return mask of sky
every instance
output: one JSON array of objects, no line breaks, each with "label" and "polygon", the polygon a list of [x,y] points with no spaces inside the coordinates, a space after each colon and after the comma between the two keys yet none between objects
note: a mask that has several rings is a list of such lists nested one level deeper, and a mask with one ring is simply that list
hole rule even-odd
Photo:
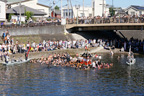
[{"label": "sky", "polygon": [[[144,0],[113,0],[114,7],[119,7],[126,8],[130,6],[131,5],[137,5],[144,6]],[[51,6],[53,6],[52,2],[54,1],[54,0],[39,0],[39,3],[45,4]],[[82,5],[83,3],[82,2],[84,1],[82,0],[71,0],[73,6],[74,5],[79,5],[84,6]],[[92,0],[84,0],[85,7],[86,6],[91,6],[92,2]],[[55,0],[55,3],[57,3],[55,5],[61,6],[61,0]],[[67,0],[62,0],[62,4],[63,6],[67,4]],[[112,5],[112,0],[106,0],[107,4]]]}]

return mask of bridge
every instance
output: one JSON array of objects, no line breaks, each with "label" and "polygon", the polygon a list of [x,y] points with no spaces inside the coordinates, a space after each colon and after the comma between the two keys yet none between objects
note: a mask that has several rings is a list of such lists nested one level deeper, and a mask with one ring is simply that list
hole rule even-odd
[{"label": "bridge", "polygon": [[87,31],[92,30],[90,31],[95,30],[143,30],[144,26],[144,23],[107,23],[103,24],[67,24],[66,27],[67,31],[69,29],[74,29],[76,31]]}]

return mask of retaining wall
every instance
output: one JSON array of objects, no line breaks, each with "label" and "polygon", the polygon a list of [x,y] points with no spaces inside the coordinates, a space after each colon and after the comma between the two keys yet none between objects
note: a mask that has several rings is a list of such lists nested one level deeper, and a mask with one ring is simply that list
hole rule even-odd
[{"label": "retaining wall", "polygon": [[4,31],[9,30],[10,35],[13,36],[19,36],[28,35],[32,35],[47,34],[57,34],[64,33],[64,26],[60,25],[56,26],[54,25],[50,25],[52,26],[43,26],[29,27],[16,28],[6,29],[1,29],[0,31],[1,35]]}]

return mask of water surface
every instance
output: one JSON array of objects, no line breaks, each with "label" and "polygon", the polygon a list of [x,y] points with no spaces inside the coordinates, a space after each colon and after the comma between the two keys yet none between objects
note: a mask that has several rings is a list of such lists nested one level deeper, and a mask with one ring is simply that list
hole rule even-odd
[{"label": "water surface", "polygon": [[83,70],[75,70],[74,68],[64,67],[55,67],[49,68],[48,69],[46,65],[28,63],[10,66],[5,66],[1,65],[0,68],[0,95],[3,96],[13,96],[11,95],[17,96],[15,95],[24,96],[125,96],[144,96],[144,57],[142,56],[136,56],[137,61],[135,65],[131,66],[127,66],[125,62],[126,60],[126,56],[124,55],[120,55],[120,60],[117,60],[117,56],[111,57],[108,53],[107,55],[103,55],[103,62],[109,63],[113,62],[114,64],[113,68],[107,69],[102,69],[100,70],[96,69],[87,71]]}]

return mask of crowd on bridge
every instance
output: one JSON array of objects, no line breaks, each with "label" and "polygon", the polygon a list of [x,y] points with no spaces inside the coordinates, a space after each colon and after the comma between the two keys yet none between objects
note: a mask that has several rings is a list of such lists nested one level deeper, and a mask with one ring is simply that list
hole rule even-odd
[{"label": "crowd on bridge", "polygon": [[[111,17],[109,16],[105,17],[107,16],[102,17],[102,16],[88,17],[79,17],[78,20],[78,24],[94,24],[109,23],[144,23],[144,15],[139,16],[137,15],[119,15],[121,16],[116,15]],[[67,19],[67,23],[71,24],[72,23],[76,23],[76,19]]]},{"label": "crowd on bridge", "polygon": [[[144,15],[139,15],[141,16],[135,15],[128,15],[124,14],[126,15],[122,15],[106,16],[97,16],[91,17],[93,16],[85,17],[78,17],[78,24],[94,24],[109,23],[144,23]],[[40,20],[38,21],[25,24],[21,24],[21,26],[18,24],[3,24],[5,23],[1,24],[2,29],[3,28],[7,28],[20,27],[28,27],[41,26],[56,25],[61,25],[62,20],[60,19],[50,19],[49,21],[45,20]],[[77,22],[77,18],[70,18],[72,19],[66,18],[66,23],[69,24],[76,24]]]}]

